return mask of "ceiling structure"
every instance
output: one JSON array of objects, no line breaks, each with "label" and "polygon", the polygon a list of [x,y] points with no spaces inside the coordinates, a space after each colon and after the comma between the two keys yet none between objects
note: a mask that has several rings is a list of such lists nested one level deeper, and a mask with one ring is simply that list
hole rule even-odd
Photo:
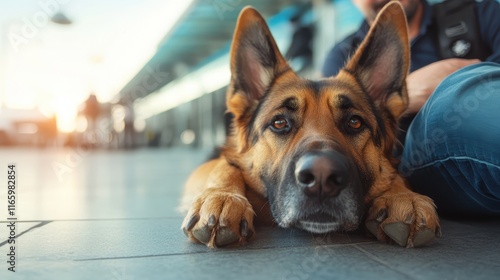
[{"label": "ceiling structure", "polygon": [[[159,44],[156,54],[150,59],[131,81],[127,83],[120,92],[121,97],[130,97],[134,99],[142,97],[161,88],[166,84],[184,75],[209,60],[211,56],[217,55],[218,51],[228,46],[232,37],[239,12],[247,3],[241,0],[201,0],[194,1],[174,27],[170,30]],[[266,19],[287,7],[305,3],[305,0],[252,0],[251,5],[262,13]]]}]

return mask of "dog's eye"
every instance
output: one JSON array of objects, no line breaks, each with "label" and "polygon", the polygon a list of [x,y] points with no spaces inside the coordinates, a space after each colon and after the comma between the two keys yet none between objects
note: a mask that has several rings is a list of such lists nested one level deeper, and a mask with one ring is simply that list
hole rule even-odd
[{"label": "dog's eye", "polygon": [[286,128],[287,124],[287,121],[284,119],[278,119],[273,122],[273,126],[274,128],[279,130],[282,129]]},{"label": "dog's eye", "polygon": [[271,130],[277,133],[286,133],[290,131],[291,127],[290,123],[285,117],[279,116],[273,120],[270,126]]},{"label": "dog's eye", "polygon": [[363,122],[361,118],[358,116],[354,116],[350,118],[348,122],[349,127],[356,130],[361,128],[363,126]]}]

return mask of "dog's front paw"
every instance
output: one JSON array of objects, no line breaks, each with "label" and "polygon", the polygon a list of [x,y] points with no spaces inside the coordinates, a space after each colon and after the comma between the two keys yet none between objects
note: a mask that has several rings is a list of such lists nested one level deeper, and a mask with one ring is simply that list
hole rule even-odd
[{"label": "dog's front paw", "polygon": [[433,201],[428,197],[412,192],[407,192],[403,193],[387,194],[375,199],[369,211],[365,227],[381,241],[389,243],[393,241],[402,246],[405,246],[409,248],[423,246],[429,244],[437,237],[441,237],[441,231],[438,218]]},{"label": "dog's front paw", "polygon": [[192,205],[182,224],[182,229],[186,235],[193,241],[203,243],[212,248],[219,246],[225,246],[237,242],[242,245],[253,236],[255,231],[253,224],[254,212],[252,207],[247,198],[241,195],[211,189],[207,189],[203,194],[198,197]]}]

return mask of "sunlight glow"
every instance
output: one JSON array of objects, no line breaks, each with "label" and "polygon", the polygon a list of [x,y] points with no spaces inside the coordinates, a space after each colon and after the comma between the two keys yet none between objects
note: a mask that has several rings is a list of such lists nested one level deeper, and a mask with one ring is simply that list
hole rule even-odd
[{"label": "sunlight glow", "polygon": [[[100,102],[111,102],[124,86],[130,81],[155,53],[159,44],[194,1],[165,1],[161,0],[141,1],[129,1],[125,4],[117,0],[112,1],[93,1],[73,2],[65,7],[65,11],[73,21],[72,25],[61,26],[47,22],[32,30],[29,37],[23,38],[21,45],[15,46],[8,40],[10,33],[20,37],[27,30],[26,23],[16,18],[25,18],[32,19],[35,12],[31,9],[21,10],[26,14],[17,14],[7,17],[0,12],[0,76],[0,106],[13,109],[39,109],[45,117],[56,116],[58,129],[62,132],[80,131],[87,126],[81,121],[77,124],[78,109],[90,93],[95,93]],[[40,7],[32,6],[38,13]],[[140,120],[138,124],[139,129],[143,124]],[[98,9],[103,13],[94,13]]]},{"label": "sunlight glow", "polygon": [[70,97],[61,97],[55,100],[55,112],[57,119],[57,125],[58,129],[62,132],[71,132],[75,130],[76,126],[76,122],[77,110],[78,104],[75,104],[73,99]]}]

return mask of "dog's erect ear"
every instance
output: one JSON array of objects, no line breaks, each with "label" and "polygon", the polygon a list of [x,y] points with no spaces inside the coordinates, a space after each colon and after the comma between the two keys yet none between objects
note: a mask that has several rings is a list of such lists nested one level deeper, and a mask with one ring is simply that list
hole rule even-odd
[{"label": "dog's erect ear", "polygon": [[[243,107],[251,106],[255,102],[260,100],[264,95],[267,89],[272,83],[274,79],[284,71],[290,68],[279,51],[276,44],[264,19],[256,10],[251,7],[245,7],[240,14],[238,20],[232,43],[231,54],[232,89],[228,90],[228,107],[231,112],[236,115],[242,114]],[[245,100],[247,104],[235,104],[231,100],[234,94],[241,95]]]},{"label": "dog's erect ear", "polygon": [[406,110],[408,103],[408,98],[406,90],[406,79],[409,69],[409,49],[408,30],[407,23],[403,8],[399,2],[395,1],[388,3],[381,11],[378,15],[366,37],[344,69],[354,75],[359,81],[364,89],[371,97],[375,104],[391,114],[393,118],[397,120]]},{"label": "dog's erect ear", "polygon": [[291,69],[279,51],[275,41],[264,19],[256,10],[251,7],[245,7],[240,14],[238,20],[233,39],[231,50],[231,84],[227,93],[227,105],[229,112],[233,113],[240,151],[245,148],[248,139],[244,138],[249,136],[248,125],[252,116],[256,109],[258,104],[272,85],[275,79]]}]

